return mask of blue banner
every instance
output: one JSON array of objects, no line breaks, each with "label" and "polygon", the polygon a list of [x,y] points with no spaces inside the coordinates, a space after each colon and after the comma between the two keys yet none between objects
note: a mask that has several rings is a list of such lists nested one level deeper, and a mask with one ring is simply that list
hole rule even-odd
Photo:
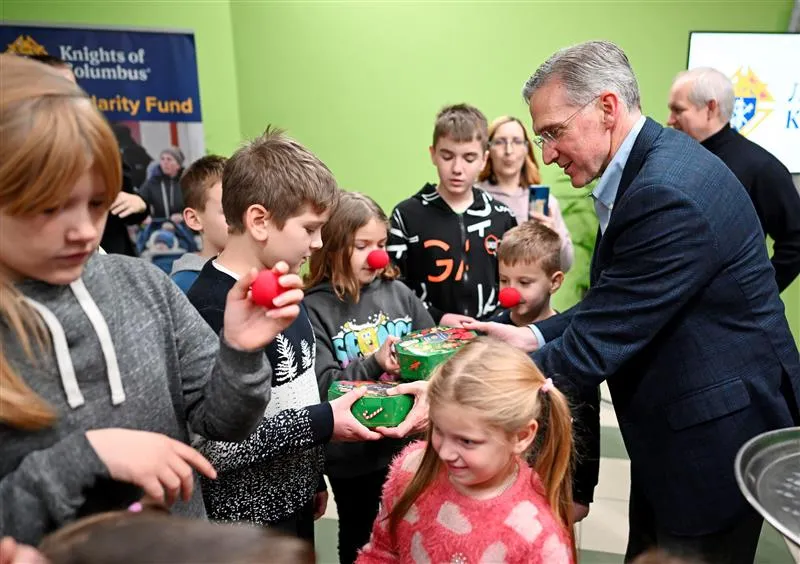
[{"label": "blue banner", "polygon": [[0,29],[0,43],[5,51],[20,54],[47,54],[61,58],[70,64],[79,84],[92,98],[96,105],[110,121],[139,121],[202,122],[201,115],[194,36],[190,33],[175,33],[105,30],[1,24]]}]

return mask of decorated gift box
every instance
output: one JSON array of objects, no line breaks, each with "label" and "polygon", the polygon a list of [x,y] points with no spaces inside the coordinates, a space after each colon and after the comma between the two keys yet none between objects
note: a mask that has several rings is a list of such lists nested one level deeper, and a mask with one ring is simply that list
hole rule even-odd
[{"label": "decorated gift box", "polygon": [[395,345],[395,349],[400,367],[400,375],[402,380],[408,381],[423,380],[429,378],[434,368],[456,352],[460,348],[477,336],[475,332],[463,328],[435,327],[411,333]]},{"label": "decorated gift box", "polygon": [[407,395],[387,396],[386,391],[398,384],[369,381],[336,381],[329,386],[328,399],[333,400],[344,395],[355,388],[363,386],[367,388],[366,394],[354,403],[351,410],[356,419],[368,428],[383,427],[395,427],[403,421],[412,408],[414,401],[412,396]]}]

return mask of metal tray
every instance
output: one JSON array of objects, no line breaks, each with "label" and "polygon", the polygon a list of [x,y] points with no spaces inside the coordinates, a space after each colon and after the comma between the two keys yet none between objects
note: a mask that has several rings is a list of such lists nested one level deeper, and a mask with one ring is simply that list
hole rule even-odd
[{"label": "metal tray", "polygon": [[740,489],[747,500],[756,510],[790,542],[800,547],[800,427],[793,427],[769,432],[756,436],[741,447],[735,461],[735,475]]}]

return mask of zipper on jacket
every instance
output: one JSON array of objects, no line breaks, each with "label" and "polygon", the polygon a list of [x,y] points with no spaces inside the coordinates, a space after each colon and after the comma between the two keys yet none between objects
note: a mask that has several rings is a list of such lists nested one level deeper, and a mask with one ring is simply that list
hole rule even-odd
[{"label": "zipper on jacket", "polygon": [[[461,259],[460,266],[463,267],[462,278],[462,287],[466,288],[469,282],[469,278],[466,247],[467,243],[467,235],[463,217],[463,214],[457,214],[459,224],[461,241],[460,242],[460,247]],[[462,311],[462,315],[468,315],[468,307],[464,307]]]}]

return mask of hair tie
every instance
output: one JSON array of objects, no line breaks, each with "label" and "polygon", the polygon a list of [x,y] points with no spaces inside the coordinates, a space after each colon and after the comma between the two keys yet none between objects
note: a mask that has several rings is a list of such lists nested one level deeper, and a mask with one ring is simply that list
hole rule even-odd
[{"label": "hair tie", "polygon": [[555,387],[551,378],[546,378],[544,383],[539,390],[543,393],[548,393],[551,389],[555,389]]}]

